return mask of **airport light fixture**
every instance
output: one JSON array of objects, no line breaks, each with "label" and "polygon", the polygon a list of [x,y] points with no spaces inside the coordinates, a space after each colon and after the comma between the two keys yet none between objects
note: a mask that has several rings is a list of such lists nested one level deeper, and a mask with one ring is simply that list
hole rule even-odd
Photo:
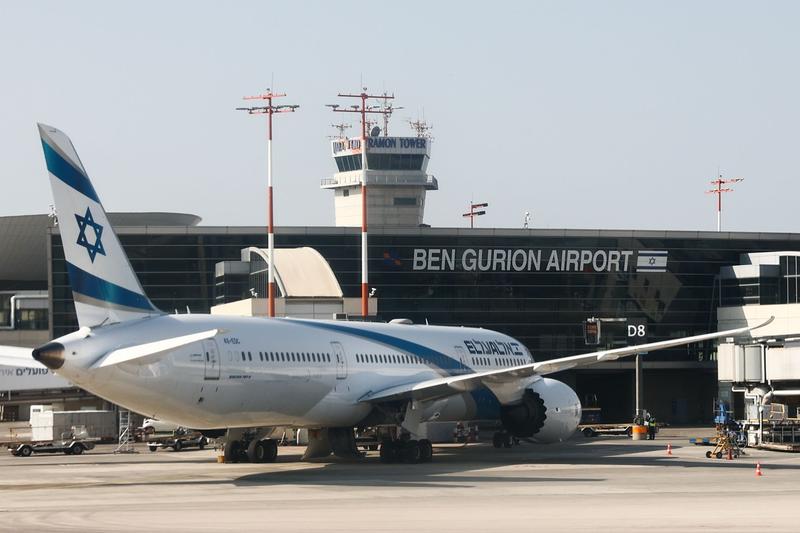
[{"label": "airport light fixture", "polygon": [[[356,94],[340,93],[336,96],[343,98],[356,98],[361,100],[360,105],[351,105],[343,108],[340,104],[327,104],[334,112],[355,113],[360,114],[361,124],[361,133],[360,144],[362,173],[361,174],[361,199],[362,213],[361,234],[362,238],[361,261],[362,278],[361,283],[361,305],[362,319],[366,320],[369,315],[368,298],[368,239],[367,216],[367,172],[368,168],[366,151],[367,143],[367,114],[391,115],[393,108],[386,103],[396,97],[386,93],[379,95],[372,95],[368,93],[368,89],[364,86],[361,93]],[[368,105],[369,100],[380,100],[383,105]]]},{"label": "airport light fixture", "polygon": [[722,194],[735,191],[731,188],[723,188],[723,185],[740,182],[744,180],[741,178],[723,179],[722,175],[718,173],[718,177],[714,180],[710,181],[711,184],[716,185],[715,189],[705,191],[708,194],[717,194],[717,231],[721,232],[721,209],[722,211],[721,202]]},{"label": "airport light fixture", "polygon": [[268,118],[267,155],[268,179],[268,298],[268,317],[275,317],[275,298],[274,255],[273,195],[273,169],[272,160],[273,115],[279,113],[294,112],[300,105],[273,105],[273,99],[287,96],[283,93],[274,93],[269,87],[264,94],[252,96],[245,96],[243,100],[265,100],[267,105],[235,108],[236,110],[245,111],[249,114],[266,114]]},{"label": "airport light fixture", "polygon": [[487,208],[489,203],[476,203],[478,204],[471,203],[469,212],[462,214],[462,217],[469,218],[470,220],[470,229],[474,228],[474,221],[475,217],[485,215],[486,211],[480,208]]}]

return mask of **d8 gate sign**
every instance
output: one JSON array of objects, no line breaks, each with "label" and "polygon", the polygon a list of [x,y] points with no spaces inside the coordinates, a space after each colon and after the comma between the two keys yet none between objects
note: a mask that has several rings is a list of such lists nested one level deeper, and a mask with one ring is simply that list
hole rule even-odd
[{"label": "d8 gate sign", "polygon": [[628,345],[634,345],[643,344],[647,342],[648,333],[647,328],[647,322],[643,319],[628,319],[626,326],[626,330]]}]

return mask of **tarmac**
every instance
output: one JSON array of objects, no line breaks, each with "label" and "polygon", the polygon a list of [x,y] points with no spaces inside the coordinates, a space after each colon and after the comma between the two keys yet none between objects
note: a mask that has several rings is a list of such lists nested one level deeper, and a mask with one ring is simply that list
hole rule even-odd
[{"label": "tarmac", "polygon": [[[357,463],[331,459],[308,463],[299,462],[303,447],[281,447],[277,464],[217,464],[214,449],[150,452],[141,444],[136,454],[112,454],[114,446],[104,445],[81,456],[43,455],[24,458],[0,453],[0,531],[149,531],[194,532],[258,530],[295,532],[414,531],[456,532],[645,530],[650,531],[788,531],[800,531],[800,455],[748,449],[746,455],[734,460],[705,459],[706,447],[690,445],[685,433],[664,434],[654,441],[632,441],[623,437],[576,438],[558,445],[523,444],[510,449],[497,450],[485,443],[437,446],[432,464],[381,464],[375,451]],[[763,476],[755,476],[756,461],[762,464]],[[672,443],[672,457],[666,454],[667,443]]]}]

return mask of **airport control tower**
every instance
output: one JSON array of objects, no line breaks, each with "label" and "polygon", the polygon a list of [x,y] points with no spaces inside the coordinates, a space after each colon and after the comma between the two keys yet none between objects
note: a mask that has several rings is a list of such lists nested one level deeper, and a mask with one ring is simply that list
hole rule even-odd
[{"label": "airport control tower", "polygon": [[[368,188],[367,203],[367,219],[369,226],[397,226],[416,227],[423,224],[423,220],[426,191],[438,189],[437,179],[426,173],[430,152],[431,138],[421,129],[416,137],[398,137],[382,135],[379,127],[374,127],[367,138],[367,161],[366,184]],[[321,188],[334,190],[335,199],[335,226],[361,226],[361,198],[360,187],[362,175],[361,140],[357,137],[352,138],[340,137],[331,141],[332,153],[338,170],[333,177],[322,179]]]}]

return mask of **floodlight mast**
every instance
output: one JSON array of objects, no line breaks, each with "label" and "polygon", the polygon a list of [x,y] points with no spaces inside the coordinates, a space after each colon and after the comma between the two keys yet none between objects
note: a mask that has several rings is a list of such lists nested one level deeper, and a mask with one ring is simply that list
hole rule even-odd
[{"label": "floodlight mast", "polygon": [[711,184],[716,185],[715,189],[705,191],[708,194],[717,194],[717,231],[721,233],[721,214],[722,208],[721,199],[723,193],[732,192],[735,190],[731,188],[724,188],[721,186],[728,184],[742,182],[745,179],[741,178],[723,179],[722,175],[718,174],[717,179],[710,181]]},{"label": "floodlight mast", "polygon": [[276,294],[274,268],[273,185],[272,145],[273,133],[273,115],[277,113],[294,112],[300,105],[273,105],[273,98],[286,97],[286,93],[274,93],[269,87],[264,94],[252,96],[245,96],[243,100],[264,100],[268,103],[264,106],[243,107],[235,109],[245,111],[249,114],[266,114],[268,119],[267,138],[268,195],[268,317],[275,317],[275,298]]},{"label": "floodlight mast", "polygon": [[469,218],[470,220],[470,228],[473,229],[474,227],[474,221],[475,217],[485,215],[486,211],[480,208],[487,208],[489,203],[471,203],[470,205],[469,212],[462,214],[462,217]]},{"label": "floodlight mast", "polygon": [[[386,93],[379,95],[370,95],[365,86],[360,94],[346,94],[340,93],[336,96],[343,98],[357,98],[361,100],[360,105],[352,105],[347,108],[340,108],[340,104],[327,104],[334,112],[359,113],[361,117],[361,135],[360,144],[362,169],[361,178],[361,196],[362,212],[361,235],[362,239],[361,256],[361,269],[362,273],[361,288],[361,307],[362,319],[366,320],[369,315],[368,298],[369,300],[368,279],[368,239],[367,216],[367,155],[366,151],[367,145],[367,114],[374,114],[391,115],[393,107],[385,105],[388,100],[393,100],[395,97]],[[372,99],[381,100],[384,105],[380,106],[374,105],[368,106],[367,101]]]}]

